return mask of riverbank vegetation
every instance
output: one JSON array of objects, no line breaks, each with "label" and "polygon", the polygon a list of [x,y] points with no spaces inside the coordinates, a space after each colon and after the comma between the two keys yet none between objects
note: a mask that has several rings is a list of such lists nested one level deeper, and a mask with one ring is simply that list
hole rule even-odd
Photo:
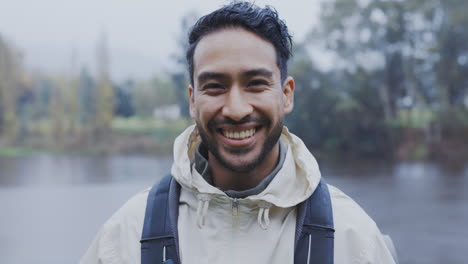
[{"label": "riverbank vegetation", "polygon": [[[302,139],[313,152],[320,156],[344,156],[407,159],[466,159],[468,155],[468,30],[468,5],[464,0],[426,1],[335,0],[323,2],[320,21],[303,40],[294,42],[294,56],[289,65],[289,72],[296,80],[295,111],[286,117],[286,125]],[[188,114],[187,91],[188,80],[184,62],[185,41],[180,41],[179,52],[172,57],[179,67],[171,72],[160,73],[147,80],[130,80],[118,82],[109,78],[110,62],[107,41],[104,34],[97,42],[96,49],[97,72],[93,72],[70,61],[70,72],[54,74],[26,71],[23,65],[24,54],[0,33],[0,155],[21,155],[31,150],[55,150],[84,153],[170,153],[173,139],[191,122]],[[182,20],[181,37],[196,16],[191,13]]]}]

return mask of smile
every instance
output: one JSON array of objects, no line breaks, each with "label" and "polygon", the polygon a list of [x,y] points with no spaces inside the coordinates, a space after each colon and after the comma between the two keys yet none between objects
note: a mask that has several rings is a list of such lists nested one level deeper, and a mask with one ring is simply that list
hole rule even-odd
[{"label": "smile", "polygon": [[233,131],[225,129],[222,129],[222,134],[226,137],[230,139],[235,139],[240,140],[245,139],[251,137],[255,134],[256,130],[255,128],[251,128],[253,129],[249,129],[241,131]]}]

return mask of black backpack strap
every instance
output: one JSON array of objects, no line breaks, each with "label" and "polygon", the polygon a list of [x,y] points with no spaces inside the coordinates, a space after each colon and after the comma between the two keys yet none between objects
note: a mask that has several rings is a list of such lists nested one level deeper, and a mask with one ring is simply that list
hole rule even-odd
[{"label": "black backpack strap", "polygon": [[334,260],[334,231],[332,207],[329,191],[325,181],[321,180],[314,192],[310,197],[299,206],[296,229],[296,238],[294,264],[302,263],[313,264],[333,264]]},{"label": "black backpack strap", "polygon": [[175,264],[180,263],[177,241],[177,226],[178,204],[178,198],[180,191],[180,187],[171,175],[167,175],[158,183],[153,186],[148,196],[141,242],[141,264],[160,264],[158,263]]},{"label": "black backpack strap", "polygon": [[[162,179],[160,183],[153,186],[148,196],[146,211],[141,242],[141,264],[148,264],[163,263],[168,264],[180,264],[180,260],[177,239],[178,198],[180,191],[180,185],[173,179],[171,175],[167,175]],[[307,263],[308,264],[333,264],[334,242],[334,235],[333,218],[330,195],[326,183],[322,179],[313,194],[299,206],[297,219],[295,251],[294,263],[299,264]]]}]

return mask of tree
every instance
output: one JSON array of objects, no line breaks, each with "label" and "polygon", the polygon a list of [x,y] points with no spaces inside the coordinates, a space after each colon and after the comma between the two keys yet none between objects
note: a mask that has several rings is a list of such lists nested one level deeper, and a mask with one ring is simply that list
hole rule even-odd
[{"label": "tree", "polygon": [[[464,103],[463,100],[468,93],[468,33],[466,29],[468,26],[468,19],[466,15],[468,11],[468,3],[465,1],[444,0],[446,1],[436,1],[432,8],[434,13],[438,11],[440,21],[435,30],[435,35],[437,39],[437,44],[434,51],[440,58],[435,64],[435,69],[437,73],[438,83],[440,87],[440,94],[441,104],[446,107]],[[435,25],[437,17],[431,17],[431,23]]]},{"label": "tree", "polygon": [[108,47],[107,38],[106,34],[102,34],[98,42],[97,49],[97,57],[98,73],[96,89],[96,118],[95,122],[97,130],[96,136],[101,140],[105,135],[109,133],[110,129],[111,122],[113,118],[114,106],[114,95],[112,86],[109,75],[109,54]]},{"label": "tree", "polygon": [[177,68],[175,72],[172,73],[172,81],[175,86],[178,103],[181,115],[184,117],[190,117],[189,113],[189,109],[188,94],[187,89],[189,81],[187,70],[187,66],[185,54],[189,47],[187,39],[190,27],[194,24],[198,17],[198,15],[194,12],[189,12],[182,18],[181,25],[180,34],[177,39],[178,51],[172,56],[177,64]]},{"label": "tree", "polygon": [[65,142],[66,126],[67,118],[65,108],[65,92],[68,87],[68,80],[64,76],[60,75],[55,76],[51,77],[52,81],[52,89],[51,98],[50,102],[49,109],[51,121],[52,126],[51,127],[50,139],[52,144],[61,148],[63,147]]},{"label": "tree", "polygon": [[132,101],[137,115],[145,117],[149,117],[153,115],[154,108],[160,107],[166,105],[180,103],[178,99],[177,91],[179,91],[176,86],[171,80],[164,76],[155,76],[149,80],[137,82],[132,90]]},{"label": "tree", "polygon": [[96,95],[95,97],[96,84],[86,68],[82,68],[79,79],[79,97],[78,95],[79,101],[79,119],[82,125],[89,127],[94,127],[96,112]]},{"label": "tree", "polygon": [[68,78],[68,86],[65,92],[65,97],[66,110],[68,118],[68,128],[69,126],[68,134],[72,137],[76,135],[81,128],[79,120],[79,102],[78,98],[79,90],[79,81],[77,77],[78,74],[77,61],[78,58],[76,49],[72,51],[70,70],[70,74]]},{"label": "tree", "polygon": [[[468,8],[468,2],[461,0],[416,0],[410,1],[388,0],[373,0],[369,1],[347,0],[325,1],[320,33],[311,36],[319,36],[326,39],[329,49],[338,54],[352,66],[361,65],[369,72],[381,76],[380,98],[389,119],[395,119],[398,101],[407,96],[425,104],[437,104],[445,108],[451,105],[460,104],[463,100],[468,88],[468,33],[465,29],[468,25],[468,19],[466,15]],[[377,63],[372,64],[372,55],[382,61],[381,65]],[[367,58],[364,62],[359,58]],[[364,67],[369,64],[374,67]]]},{"label": "tree", "polygon": [[386,131],[383,109],[379,101],[374,99],[378,96],[378,90],[374,89],[377,79],[368,75],[365,70],[359,67],[352,73],[337,70],[329,72],[323,72],[314,65],[306,50],[306,43],[295,44],[294,56],[290,64],[290,74],[294,77],[296,86],[294,110],[286,119],[289,128],[301,138],[308,147],[333,152],[342,152],[351,151],[366,154],[388,153],[390,146],[389,135]]},{"label": "tree", "polygon": [[330,49],[346,61],[348,70],[353,71],[360,67],[379,76],[381,80],[378,85],[379,93],[379,99],[385,111],[385,117],[388,122],[396,118],[398,100],[407,95],[404,67],[405,63],[405,50],[408,46],[404,2],[396,0],[385,1],[377,0],[367,2],[355,0],[337,0],[332,2],[328,1],[323,3],[322,21],[321,30],[310,36],[324,38]]},{"label": "tree", "polygon": [[21,61],[21,53],[9,43],[0,35],[0,136],[3,136],[5,144],[11,144],[15,142],[17,131],[16,113],[18,94],[18,88],[22,74]]},{"label": "tree", "polygon": [[131,93],[134,87],[134,82],[131,80],[127,80],[126,82],[120,85],[116,85],[114,88],[115,92],[114,93],[116,96],[116,103],[114,111],[114,114],[118,116],[127,117],[134,116],[135,112],[132,102],[132,95]]}]

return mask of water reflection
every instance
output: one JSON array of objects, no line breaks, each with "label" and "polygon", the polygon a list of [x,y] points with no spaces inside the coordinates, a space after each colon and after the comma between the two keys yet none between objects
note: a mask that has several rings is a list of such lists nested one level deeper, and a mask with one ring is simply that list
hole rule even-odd
[{"label": "water reflection", "polygon": [[172,159],[168,157],[140,156],[139,155],[123,156],[65,156],[41,154],[36,156],[30,156],[19,158],[0,158],[0,186],[48,185],[68,184],[116,183],[121,182],[144,181],[152,178],[156,179],[169,172]]},{"label": "water reflection", "polygon": [[416,162],[401,162],[393,163],[385,161],[359,162],[326,162],[321,162],[322,174],[328,178],[329,182],[339,187],[356,200],[377,223],[383,232],[391,235],[396,245],[402,263],[466,263],[466,253],[468,249],[468,229],[466,224],[468,220],[468,166],[457,164],[455,168],[446,163]]},{"label": "water reflection", "polygon": [[[133,194],[149,186],[170,171],[172,157],[136,156],[57,156],[44,154],[19,158],[0,158],[0,206],[2,213],[0,220],[0,263],[74,263],[81,256],[102,223]],[[431,264],[442,263],[466,263],[466,253],[468,249],[468,193],[468,165],[426,162],[350,161],[325,161],[320,162],[322,173],[328,182],[338,187],[355,199],[378,224],[382,231],[391,235],[396,245],[402,264],[417,263]],[[32,248],[28,237],[40,238],[43,242]],[[59,243],[66,237],[73,237],[73,242]]]}]

